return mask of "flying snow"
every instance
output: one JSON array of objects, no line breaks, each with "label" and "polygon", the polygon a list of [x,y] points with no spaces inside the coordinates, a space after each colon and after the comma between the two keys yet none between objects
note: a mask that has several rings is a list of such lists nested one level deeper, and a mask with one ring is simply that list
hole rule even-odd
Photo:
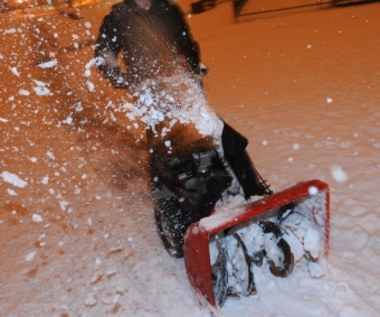
[{"label": "flying snow", "polygon": [[8,195],[11,196],[17,196],[17,192],[9,188],[7,190]]},{"label": "flying snow", "polygon": [[25,260],[28,262],[32,261],[35,257],[36,253],[36,251],[32,251],[25,256]]},{"label": "flying snow", "polygon": [[[156,132],[156,126],[165,121],[169,123],[168,128],[172,127],[178,122],[182,124],[193,124],[200,134],[204,136],[212,136],[215,141],[220,138],[223,127],[223,122],[215,112],[208,106],[207,101],[199,84],[187,75],[186,71],[178,67],[177,73],[170,76],[160,76],[155,79],[147,80],[138,87],[137,92],[133,95],[136,99],[135,103],[124,103],[122,107],[128,118],[134,123],[141,122]],[[164,135],[166,130],[162,130]]]},{"label": "flying snow", "polygon": [[47,61],[39,64],[38,67],[45,69],[48,68],[52,68],[58,64],[57,59],[52,59],[54,60]]},{"label": "flying snow", "polygon": [[314,186],[310,186],[308,189],[308,193],[313,196],[317,194],[318,194],[319,191],[317,187]]},{"label": "flying snow", "polygon": [[339,183],[345,183],[348,179],[348,177],[345,171],[341,167],[337,165],[332,165],[330,169],[331,175],[333,176],[334,180],[338,182]]},{"label": "flying snow", "polygon": [[38,96],[47,96],[51,95],[51,93],[47,86],[49,85],[41,81],[37,80],[33,80],[33,82],[35,83],[35,87],[34,85],[33,89]]},{"label": "flying snow", "polygon": [[32,217],[32,221],[36,223],[39,223],[43,221],[43,219],[41,215],[37,214],[33,214]]},{"label": "flying snow", "polygon": [[0,176],[4,182],[8,183],[16,187],[23,188],[25,188],[28,184],[28,183],[15,174],[5,171],[0,174]]},{"label": "flying snow", "polygon": [[20,77],[20,74],[17,68],[15,67],[10,67],[11,72],[15,75],[15,76]]},{"label": "flying snow", "polygon": [[293,149],[295,150],[299,150],[300,148],[300,144],[296,143],[295,142],[292,146]]},{"label": "flying snow", "polygon": [[30,92],[28,90],[24,89],[20,89],[19,91],[19,95],[24,96],[29,96],[30,94]]},{"label": "flying snow", "polygon": [[95,86],[93,82],[89,81],[86,81],[86,84],[89,91],[92,92],[95,90]]}]

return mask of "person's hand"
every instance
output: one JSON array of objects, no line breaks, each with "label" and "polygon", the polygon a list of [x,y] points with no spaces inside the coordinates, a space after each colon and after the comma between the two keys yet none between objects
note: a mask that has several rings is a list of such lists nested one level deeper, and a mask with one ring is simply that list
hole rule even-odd
[{"label": "person's hand", "polygon": [[203,76],[204,76],[208,75],[209,71],[208,67],[202,63],[199,63],[199,74]]},{"label": "person's hand", "polygon": [[106,76],[110,81],[114,87],[119,88],[130,88],[130,84],[127,78],[127,75],[122,73],[120,70],[120,67],[115,67],[111,69],[108,69],[105,74]]}]

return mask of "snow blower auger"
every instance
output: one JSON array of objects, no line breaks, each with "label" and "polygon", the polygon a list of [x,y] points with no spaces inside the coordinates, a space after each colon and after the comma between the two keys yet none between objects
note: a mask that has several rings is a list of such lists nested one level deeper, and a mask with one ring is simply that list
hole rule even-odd
[{"label": "snow blower auger", "polygon": [[296,265],[304,263],[308,266],[310,274],[314,277],[320,277],[323,273],[323,268],[319,262],[328,255],[329,232],[329,188],[327,184],[319,180],[311,180],[297,185],[259,200],[228,211],[222,210],[216,210],[211,216],[203,218],[198,222],[191,225],[187,231],[184,249],[185,261],[188,277],[193,288],[211,304],[219,307],[223,305],[228,296],[247,296],[256,292],[256,288],[254,280],[254,269],[260,267],[267,270],[276,277],[287,277]]}]

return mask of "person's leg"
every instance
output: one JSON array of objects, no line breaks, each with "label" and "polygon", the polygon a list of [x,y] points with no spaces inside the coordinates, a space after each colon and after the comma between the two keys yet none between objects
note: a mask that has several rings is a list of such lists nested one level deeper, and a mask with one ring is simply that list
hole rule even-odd
[{"label": "person's leg", "polygon": [[269,187],[256,169],[246,150],[248,144],[248,140],[225,122],[222,134],[222,143],[224,155],[224,158],[230,166],[243,190],[246,199],[255,195],[260,196],[273,194]]}]

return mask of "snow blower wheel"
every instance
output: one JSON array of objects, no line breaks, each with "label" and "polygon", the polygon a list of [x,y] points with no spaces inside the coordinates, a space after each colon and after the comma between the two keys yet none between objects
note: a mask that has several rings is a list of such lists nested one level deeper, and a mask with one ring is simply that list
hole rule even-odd
[{"label": "snow blower wheel", "polygon": [[183,257],[183,247],[186,230],[192,222],[192,217],[186,205],[173,196],[158,199],[155,209],[155,218],[158,232],[165,247],[170,255],[177,258]]}]

